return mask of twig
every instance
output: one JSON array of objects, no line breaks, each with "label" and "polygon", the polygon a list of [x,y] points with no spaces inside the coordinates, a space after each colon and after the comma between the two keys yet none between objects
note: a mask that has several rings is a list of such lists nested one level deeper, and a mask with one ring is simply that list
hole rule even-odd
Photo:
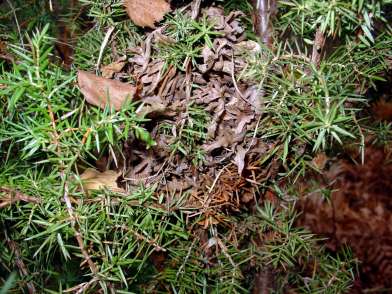
[{"label": "twig", "polygon": [[311,61],[315,66],[317,69],[320,65],[321,57],[321,54],[325,44],[325,37],[323,32],[318,28],[315,35],[313,46]]},{"label": "twig", "polygon": [[96,66],[96,70],[98,73],[100,65],[100,64],[102,60],[103,54],[104,51],[106,47],[108,42],[109,42],[110,37],[113,32],[115,28],[112,26],[110,27],[109,27],[106,33],[103,41],[101,45],[98,60]]},{"label": "twig", "polygon": [[224,166],[218,173],[213,182],[213,183],[209,189],[208,193],[210,194],[213,190],[217,182],[223,171],[229,164],[228,164]]},{"label": "twig", "polygon": [[261,119],[261,115],[259,115],[258,121],[257,121],[254,132],[252,138],[251,142],[246,151],[247,154],[250,150],[250,149],[255,142],[256,137],[258,128],[259,128],[259,126]]},{"label": "twig", "polygon": [[85,293],[85,292],[90,286],[91,285],[98,281],[99,280],[95,277],[88,282],[82,283],[78,285],[71,288],[70,288],[63,290],[64,293],[68,293],[73,292],[76,294],[78,294]]},{"label": "twig", "polygon": [[17,28],[20,39],[20,41],[23,49],[24,47],[25,49],[25,46],[23,41],[23,37],[21,33],[21,29],[18,21],[15,9],[12,4],[10,0],[7,0],[7,2],[11,9],[14,15],[14,17]]},{"label": "twig", "polygon": [[230,255],[228,254],[228,250],[227,248],[221,240],[217,235],[216,233],[215,237],[214,237],[217,242],[218,246],[220,247],[222,251],[229,261],[233,267],[233,268],[237,268],[237,266],[234,262]]},{"label": "twig", "polygon": [[155,240],[151,240],[139,233],[131,229],[128,229],[138,238],[136,239],[144,241],[148,243],[154,247],[156,251],[161,251],[165,252],[168,251],[164,248],[158,245]]},{"label": "twig", "polygon": [[[28,270],[21,257],[21,253],[18,244],[14,241],[9,238],[6,230],[4,230],[4,234],[7,244],[15,256],[15,265],[18,267],[20,275],[23,277],[27,277],[29,275]],[[27,282],[27,286],[29,294],[37,293],[37,292],[33,283],[34,282]]]},{"label": "twig", "polygon": [[200,12],[200,10],[201,0],[195,0],[194,5],[192,9],[192,13],[191,18],[194,20],[196,20]]},{"label": "twig", "polygon": [[42,202],[40,198],[29,196],[19,191],[18,191],[3,187],[0,187],[0,192],[5,192],[6,194],[6,198],[1,198],[0,201],[0,208],[3,208],[7,206],[11,205],[16,202],[21,201],[37,204],[38,204]]},{"label": "twig", "polygon": [[195,238],[192,243],[188,250],[186,257],[185,256],[184,261],[181,265],[176,274],[176,280],[180,274],[183,270],[183,269],[189,258],[194,245],[197,239],[198,238]]}]

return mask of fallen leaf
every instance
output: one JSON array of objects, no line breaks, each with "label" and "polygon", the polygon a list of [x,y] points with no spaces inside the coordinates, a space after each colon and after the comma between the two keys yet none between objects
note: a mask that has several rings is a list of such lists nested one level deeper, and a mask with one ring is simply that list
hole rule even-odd
[{"label": "fallen leaf", "polygon": [[312,162],[314,166],[315,167],[319,170],[323,170],[325,168],[326,164],[329,159],[326,155],[325,153],[321,152],[322,153],[318,153],[313,159]]},{"label": "fallen leaf", "polygon": [[220,148],[229,146],[232,141],[232,137],[227,133],[223,133],[223,134],[216,138],[215,141],[203,145],[202,148],[203,148],[205,152],[209,153],[215,150]]},{"label": "fallen leaf", "polygon": [[86,99],[88,103],[102,108],[103,110],[108,103],[109,105],[116,110],[120,110],[123,104],[128,100],[132,100],[136,92],[136,87],[119,81],[96,76],[96,75],[88,72],[79,70],[77,76],[78,74],[78,83],[80,90]]},{"label": "fallen leaf", "polygon": [[163,112],[166,108],[166,107],[160,96],[149,96],[151,97],[146,97],[143,99],[143,103],[136,111],[136,113],[140,114],[141,116],[145,116],[149,114],[155,112],[159,112],[157,113]]},{"label": "fallen leaf", "polygon": [[257,42],[250,40],[246,41],[243,41],[236,44],[234,44],[235,53],[238,54],[244,53],[247,52],[254,54],[260,53],[261,51],[261,46]]},{"label": "fallen leaf", "polygon": [[234,159],[236,166],[237,164],[238,170],[238,174],[241,175],[245,166],[245,157],[246,155],[248,150],[244,149],[240,144],[239,146],[237,146],[236,154]]},{"label": "fallen leaf", "polygon": [[97,170],[91,168],[87,168],[80,176],[81,181],[82,179],[83,185],[83,189],[88,192],[89,191],[96,190],[107,189],[114,192],[125,192],[125,189],[119,188],[116,182],[122,172],[118,173],[112,170],[108,170],[102,173]]},{"label": "fallen leaf", "polygon": [[124,57],[112,63],[101,67],[102,76],[105,78],[112,78],[115,73],[119,73],[124,67],[126,64],[126,56],[124,59]]},{"label": "fallen leaf", "polygon": [[251,122],[254,118],[254,115],[246,115],[242,113],[239,116],[239,118],[237,126],[235,130],[235,134],[237,134],[237,135],[242,133],[245,126]]},{"label": "fallen leaf", "polygon": [[164,0],[125,0],[124,5],[129,16],[132,21],[137,25],[143,27],[155,28],[155,22],[161,21],[166,13],[170,12],[170,5]]}]

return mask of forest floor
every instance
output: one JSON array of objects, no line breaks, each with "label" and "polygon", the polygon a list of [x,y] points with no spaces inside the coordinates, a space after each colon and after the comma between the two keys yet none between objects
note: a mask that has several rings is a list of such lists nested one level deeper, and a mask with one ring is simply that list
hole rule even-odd
[{"label": "forest floor", "polygon": [[[20,33],[2,34],[0,96],[5,102],[2,108],[1,130],[0,221],[3,251],[0,255],[0,280],[15,293],[25,288],[30,293],[204,293],[374,293],[392,290],[391,204],[392,188],[392,90],[392,37],[381,35],[379,48],[345,47],[332,54],[323,51],[325,61],[315,61],[312,47],[286,38],[285,42],[262,44],[252,30],[252,5],[230,1],[220,3],[193,1],[170,6],[162,0],[154,4],[104,6],[97,3],[81,6],[74,0],[71,18],[55,18],[53,27],[43,26],[28,38],[23,48],[11,44],[13,39],[20,44]],[[370,63],[360,63],[360,54],[370,54],[366,58],[382,64],[372,85],[360,90],[350,80],[360,80]],[[32,25],[16,13],[23,31]],[[65,16],[64,8],[54,6],[54,11]],[[334,95],[348,97],[335,103]]]}]

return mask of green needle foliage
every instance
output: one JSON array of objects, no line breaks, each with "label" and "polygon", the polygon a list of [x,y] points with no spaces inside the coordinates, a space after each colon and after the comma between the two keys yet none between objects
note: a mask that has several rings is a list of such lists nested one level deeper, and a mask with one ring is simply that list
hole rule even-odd
[{"label": "green needle foliage", "polygon": [[[155,144],[144,125],[147,120],[135,114],[137,104],[129,103],[118,112],[108,108],[103,110],[86,104],[77,88],[74,68],[68,72],[56,65],[51,28],[48,24],[53,22],[46,2],[34,1],[31,15],[27,15],[26,3],[15,0],[16,13],[23,18],[31,19],[23,45],[17,32],[2,33],[17,60],[13,64],[0,61],[0,195],[2,200],[9,196],[9,190],[31,197],[34,201],[19,201],[0,208],[0,293],[25,293],[27,285],[32,283],[39,293],[62,293],[67,289],[85,293],[248,293],[255,284],[255,273],[269,273],[276,293],[347,293],[354,278],[356,264],[348,249],[336,254],[328,253],[321,245],[323,240],[296,225],[295,197],[279,206],[266,202],[256,207],[254,213],[244,211],[223,215],[221,224],[211,224],[207,230],[198,225],[205,219],[190,219],[179,202],[167,204],[165,195],[158,195],[153,188],[140,187],[126,195],[103,190],[88,194],[82,192],[80,173],[103,154],[109,153],[115,161],[121,159],[123,142],[138,140],[148,148]],[[263,47],[260,52],[245,55],[246,65],[241,76],[235,79],[256,82],[264,93],[264,111],[256,136],[277,146],[262,160],[261,165],[277,154],[283,165],[280,175],[294,181],[307,170],[314,154],[322,150],[327,151],[363,136],[357,117],[360,109],[366,105],[366,92],[382,80],[391,58],[392,39],[385,12],[390,0],[366,1],[302,1],[278,1],[278,12],[274,24],[275,33],[282,38],[275,41],[274,51]],[[119,56],[127,56],[128,49],[141,43],[144,38],[127,17],[120,1],[82,0],[83,9],[95,25],[76,42],[73,67],[92,71],[95,67],[103,40],[109,26],[114,26],[113,36]],[[196,63],[204,46],[211,46],[214,38],[219,37],[207,19],[192,20],[183,13],[177,12],[164,19],[166,33],[175,41],[160,45],[153,51],[169,65],[185,72],[185,61]],[[189,157],[195,166],[201,166],[205,158],[201,146],[205,141],[211,116],[201,106],[187,105],[186,116],[175,127],[171,153]],[[330,39],[339,39],[326,53],[318,66],[310,61],[311,44],[318,28]],[[391,124],[382,122],[368,125],[364,131],[377,138],[375,143],[384,144],[392,139]],[[244,12],[249,12],[252,6],[246,1],[229,0],[224,3],[226,10],[240,7]],[[96,266],[96,271],[92,270],[77,239],[78,234],[84,238],[82,246]],[[102,64],[108,64],[114,61],[108,45],[102,56]],[[17,273],[16,260],[23,261],[27,274]],[[75,218],[71,218],[64,194],[69,196]],[[160,131],[170,135],[174,126],[163,124]],[[10,27],[10,22],[0,27],[1,33]],[[278,185],[265,183],[273,188],[279,196]],[[10,239],[17,244],[17,250],[10,245]],[[12,20],[12,13],[4,18]]]},{"label": "green needle foliage", "polygon": [[327,151],[337,144],[343,145],[349,139],[359,139],[362,135],[359,130],[356,117],[361,109],[366,106],[367,102],[365,95],[370,88],[376,88],[377,83],[384,80],[383,75],[389,69],[388,60],[392,57],[392,34],[380,34],[375,40],[375,44],[369,47],[361,42],[349,41],[344,45],[340,45],[321,61],[320,66],[316,68],[307,56],[307,47],[303,48],[296,42],[292,46],[289,41],[278,44],[276,52],[272,52],[267,48],[262,47],[261,51],[256,54],[247,54],[246,58],[248,62],[240,78],[244,80],[254,80],[265,92],[264,100],[266,113],[260,125],[259,133],[264,139],[277,140],[281,143],[273,152],[278,152],[284,164],[288,164],[286,175],[295,175],[294,179],[304,173],[309,156],[321,150]]},{"label": "green needle foliage", "polygon": [[173,16],[168,16],[165,22],[167,29],[168,36],[172,38],[175,42],[166,44],[162,44],[159,46],[157,55],[162,59],[166,61],[166,66],[170,65],[174,66],[183,71],[185,71],[185,61],[188,59],[196,66],[196,59],[201,56],[201,51],[205,45],[212,47],[212,38],[221,35],[213,29],[214,24],[209,22],[205,16],[200,20],[197,21],[193,20],[188,16],[180,12],[176,12]]},{"label": "green needle foliage", "polygon": [[50,61],[53,40],[47,37],[48,25],[42,31],[36,32],[30,40],[30,49],[24,49],[13,46],[13,51],[23,62],[13,65],[12,70],[4,72],[0,81],[5,86],[0,90],[0,94],[4,102],[2,108],[3,113],[0,144],[8,148],[20,150],[22,159],[39,158],[41,161],[58,156],[58,160],[71,160],[70,164],[78,159],[85,159],[95,151],[99,153],[108,148],[112,150],[117,149],[119,142],[127,139],[130,132],[146,141],[147,145],[152,144],[152,140],[140,126],[145,120],[135,114],[136,106],[131,103],[125,107],[118,113],[108,108],[103,111],[86,105],[81,98],[75,85],[75,76],[73,72],[67,73],[54,65]]},{"label": "green needle foliage", "polygon": [[380,22],[388,26],[389,31],[391,28],[387,21],[385,13],[383,12],[386,6],[392,3],[390,0],[374,0],[370,1],[358,0],[331,1],[305,0],[284,0],[278,2],[281,15],[279,21],[282,26],[283,30],[290,29],[296,34],[306,37],[311,37],[318,27],[324,33],[329,36],[338,37],[344,36],[352,39],[357,36],[351,32],[355,32],[362,31],[359,37],[363,43],[369,45],[374,42],[373,31],[376,23]]},{"label": "green needle foliage", "polygon": [[[101,204],[82,205],[86,199],[79,191],[78,172],[80,166],[86,166],[102,152],[109,150],[115,159],[121,151],[121,143],[133,136],[146,142],[146,147],[154,143],[148,133],[142,126],[145,119],[135,114],[136,104],[126,105],[119,113],[107,108],[103,111],[85,104],[75,85],[75,72],[68,73],[51,63],[52,41],[47,35],[50,26],[45,26],[42,30],[34,33],[25,49],[13,46],[12,49],[19,62],[13,64],[11,69],[2,70],[0,82],[3,86],[0,91],[0,97],[2,101],[0,125],[1,167],[0,186],[15,189],[32,197],[36,197],[41,204],[17,206],[16,212],[12,207],[1,210],[1,226],[11,239],[23,245],[20,249],[25,259],[29,272],[39,273],[39,278],[34,279],[34,283],[41,289],[55,287],[58,291],[89,279],[89,272],[79,268],[79,263],[70,256],[82,258],[79,246],[75,241],[75,232],[66,207],[62,201],[64,193],[68,193],[80,201],[74,208],[78,218],[77,225],[82,235],[86,237],[84,246],[90,245],[95,258],[102,257],[99,280],[102,287],[107,287],[106,281],[120,281],[125,284],[121,264],[112,266],[108,257],[127,261],[122,257],[134,254],[135,267],[132,276],[136,276],[143,261],[148,255],[136,240],[150,244],[160,244],[160,237],[149,231],[157,223],[157,230],[165,234],[176,234],[176,228],[166,229],[163,219],[145,209],[138,210],[142,215],[131,210],[126,211],[116,202],[112,211]],[[125,234],[133,234],[135,247],[114,247],[108,250],[99,240],[107,239],[110,244],[116,244],[127,237],[116,233],[124,231],[123,224],[130,230]],[[13,268],[13,255],[6,243],[2,243],[2,261],[5,267],[2,272],[6,273]],[[130,221],[129,215],[135,215],[133,223],[139,225],[133,229],[122,223],[121,216]],[[106,229],[110,218],[119,223],[113,226],[113,232]],[[142,250],[144,256],[138,257],[137,250]],[[147,190],[133,196],[146,195]],[[33,281],[33,277],[25,277],[27,282]],[[23,284],[21,280],[17,286],[23,288]],[[97,219],[90,218],[89,215],[96,215]],[[62,276],[68,272],[72,276]],[[99,213],[102,208],[104,214]]]}]

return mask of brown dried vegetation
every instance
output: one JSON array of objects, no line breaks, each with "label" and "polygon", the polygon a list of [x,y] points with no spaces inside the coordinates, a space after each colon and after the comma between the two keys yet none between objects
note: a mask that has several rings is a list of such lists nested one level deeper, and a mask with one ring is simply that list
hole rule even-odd
[{"label": "brown dried vegetation", "polygon": [[317,181],[324,183],[324,186],[333,191],[330,197],[330,201],[324,201],[319,192],[308,192],[312,182],[305,182],[301,189],[301,194],[304,195],[300,202],[299,207],[303,213],[298,224],[309,228],[313,232],[328,237],[327,246],[334,251],[345,245],[350,245],[356,257],[360,260],[361,280],[357,282],[358,290],[370,285],[374,288],[392,288],[392,270],[391,223],[392,208],[391,204],[392,190],[392,163],[391,150],[385,150],[369,146],[366,150],[365,162],[363,165],[355,164],[348,160],[340,160],[333,164]]},{"label": "brown dried vegetation", "polygon": [[[140,185],[148,186],[157,185],[156,194],[163,192],[167,195],[167,202],[176,201],[184,193],[190,195],[184,206],[190,209],[198,209],[216,211],[216,208],[238,210],[241,204],[256,200],[257,188],[259,184],[274,175],[271,165],[262,168],[258,162],[262,158],[273,148],[275,144],[267,144],[254,136],[262,110],[263,92],[254,85],[236,81],[234,77],[239,75],[245,64],[242,54],[252,44],[244,41],[244,32],[239,19],[241,12],[232,12],[226,17],[222,8],[210,7],[201,12],[208,22],[214,24],[214,30],[221,35],[214,39],[211,47],[206,45],[202,51],[202,59],[195,64],[189,57],[184,60],[184,71],[172,66],[167,67],[164,59],[153,56],[163,43],[171,42],[175,43],[165,31],[165,27],[161,27],[149,34],[141,46],[129,49],[134,55],[127,62],[122,60],[111,65],[102,67],[105,75],[116,79],[124,78],[124,73],[140,83],[140,94],[142,104],[137,111],[142,116],[148,116],[151,120],[149,128],[158,145],[149,150],[130,141],[126,142],[124,146],[125,160],[118,166],[124,170],[124,185],[129,192]],[[119,81],[101,78],[91,74],[79,71],[79,85],[88,102],[95,105],[104,106],[99,102],[105,91],[113,92],[110,103],[115,109],[119,110],[126,93],[134,92],[134,87],[127,85],[129,89],[122,90],[124,84]],[[196,149],[201,155],[199,165],[192,161],[192,156],[173,152],[173,146],[184,137],[183,133],[195,123],[190,106],[205,110],[204,116],[210,118],[206,123],[208,128],[201,131],[204,135],[197,143]],[[90,85],[88,92],[84,84]],[[161,130],[169,125],[171,129]],[[113,68],[119,64],[119,70]],[[106,84],[107,90],[101,90]]]}]

